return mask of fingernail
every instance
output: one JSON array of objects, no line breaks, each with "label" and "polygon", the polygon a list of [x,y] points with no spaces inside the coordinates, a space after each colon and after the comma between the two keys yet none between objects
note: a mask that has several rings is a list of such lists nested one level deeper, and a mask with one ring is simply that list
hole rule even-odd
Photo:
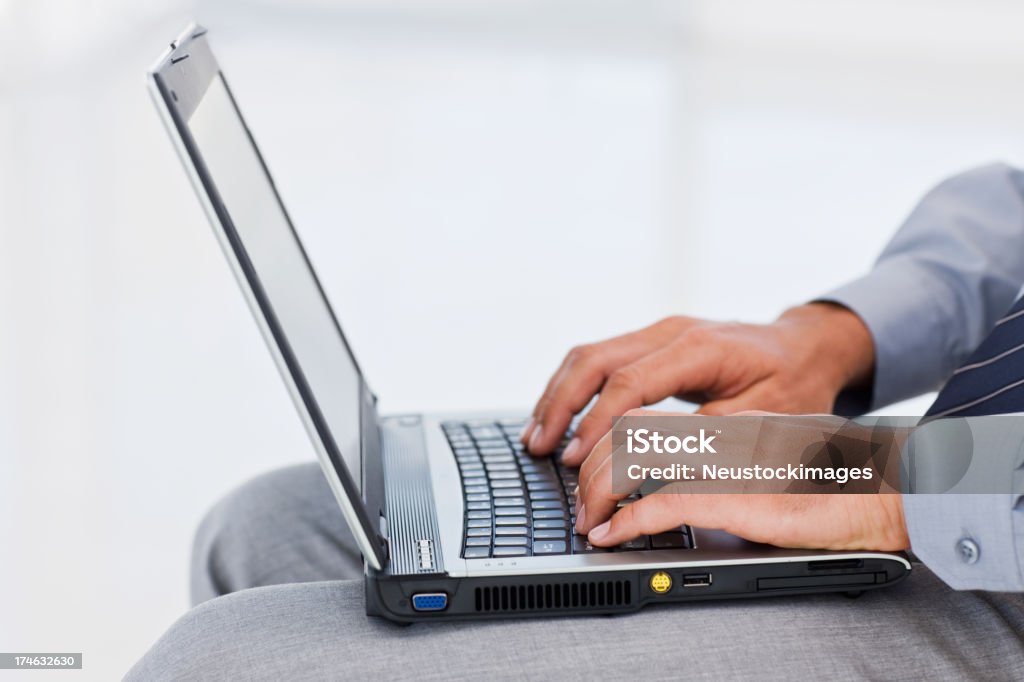
[{"label": "fingernail", "polygon": [[542,432],[542,424],[538,423],[529,439],[529,444],[528,446],[531,451],[536,451],[539,446],[539,444]]},{"label": "fingernail", "polygon": [[580,448],[580,439],[576,437],[572,438],[562,454],[562,460],[568,463],[573,459]]},{"label": "fingernail", "polygon": [[592,529],[588,535],[588,539],[593,543],[601,542],[609,533],[610,529],[610,521],[607,521]]},{"label": "fingernail", "polygon": [[576,524],[576,532],[579,534],[584,534],[582,530],[585,526],[584,525],[586,516],[585,511],[585,504],[579,508],[577,515]]},{"label": "fingernail", "polygon": [[574,489],[572,493],[573,497],[578,497],[579,491],[580,489],[578,484]]},{"label": "fingernail", "polygon": [[521,430],[520,440],[525,444],[529,442],[529,438],[534,427],[536,423],[536,419],[532,416],[525,425],[522,431]]}]

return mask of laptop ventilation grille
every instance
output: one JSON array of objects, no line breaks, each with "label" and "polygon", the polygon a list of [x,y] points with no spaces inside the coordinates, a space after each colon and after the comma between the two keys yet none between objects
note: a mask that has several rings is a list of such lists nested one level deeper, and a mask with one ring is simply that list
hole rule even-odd
[{"label": "laptop ventilation grille", "polygon": [[495,612],[593,608],[625,606],[632,604],[632,584],[628,581],[597,581],[550,584],[534,584],[481,587],[475,589],[475,611],[480,612]]},{"label": "laptop ventilation grille", "polygon": [[423,444],[423,433],[418,422],[407,427],[393,421],[382,422],[382,450],[386,489],[386,501],[390,550],[389,569],[392,574],[403,575],[422,573],[440,573],[444,571],[435,514],[436,508],[430,484],[429,468]]}]

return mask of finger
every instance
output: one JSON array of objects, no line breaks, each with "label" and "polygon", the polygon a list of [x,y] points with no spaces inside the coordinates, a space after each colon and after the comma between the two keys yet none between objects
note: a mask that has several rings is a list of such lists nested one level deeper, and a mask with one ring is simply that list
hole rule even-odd
[{"label": "finger", "polygon": [[533,418],[522,434],[522,440],[533,454],[549,453],[560,441],[574,416],[588,404],[614,370],[650,353],[663,346],[689,326],[697,323],[687,318],[668,318],[646,328],[599,343],[575,347],[564,359],[558,371],[554,374],[533,411]]},{"label": "finger", "polygon": [[[749,513],[748,501],[759,496],[716,494],[688,494],[668,492],[661,492],[646,496],[620,509],[608,520],[593,527],[588,534],[588,539],[594,546],[614,546],[643,535],[657,534],[686,525],[708,529],[722,529],[744,537],[743,530],[750,524],[743,521],[754,515]],[[756,531],[752,535],[759,536]]]},{"label": "finger", "polygon": [[566,450],[562,460],[569,466],[577,465],[611,426],[614,417],[622,415],[628,410],[657,402],[681,391],[700,390],[713,387],[725,355],[720,345],[712,343],[691,343],[685,334],[675,342],[612,373],[606,382],[597,401],[580,422],[576,430],[574,440],[578,439],[578,447]]},{"label": "finger", "polygon": [[679,517],[684,506],[680,504],[679,495],[665,494],[651,494],[623,507],[613,514],[610,519],[596,525],[588,532],[588,539],[594,546],[614,546],[643,535],[657,534],[683,525],[685,522]]},{"label": "finger", "polygon": [[[586,533],[589,529],[603,521],[616,509],[619,503],[641,487],[643,480],[631,480],[624,476],[616,480],[614,467],[615,459],[622,454],[613,450],[613,431],[609,432],[603,436],[582,465],[579,474],[579,488],[577,492],[577,532]],[[671,412],[639,409],[629,410],[625,416],[632,417],[657,416],[674,416],[681,417],[690,416]]]},{"label": "finger", "polygon": [[607,518],[619,501],[629,496],[634,490],[629,490],[617,493],[613,491],[613,459],[612,434],[610,430],[597,444],[580,469],[576,508],[576,532],[585,535],[594,524],[590,519],[596,518],[598,523]]}]

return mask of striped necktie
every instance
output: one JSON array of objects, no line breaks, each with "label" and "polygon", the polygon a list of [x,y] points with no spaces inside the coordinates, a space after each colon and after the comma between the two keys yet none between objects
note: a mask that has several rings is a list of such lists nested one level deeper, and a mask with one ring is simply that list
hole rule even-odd
[{"label": "striped necktie", "polygon": [[932,418],[952,416],[972,416],[1024,412],[1024,297],[1017,300],[1006,315],[998,321],[991,332],[942,388],[925,416]]}]

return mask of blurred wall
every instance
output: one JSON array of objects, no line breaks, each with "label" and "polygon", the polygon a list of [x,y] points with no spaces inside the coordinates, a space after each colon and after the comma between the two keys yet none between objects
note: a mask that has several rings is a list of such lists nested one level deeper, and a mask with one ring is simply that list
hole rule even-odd
[{"label": "blurred wall", "polygon": [[[143,71],[192,15],[207,23],[217,53],[384,410],[527,407],[569,345],[614,334],[674,313],[761,320],[864,271],[920,194],[944,175],[992,159],[1023,162],[1024,91],[1017,86],[1024,50],[1015,32],[1024,9],[1012,1],[722,2],[612,1],[232,2],[0,2],[0,546],[11,548],[0,562],[0,641],[7,650],[84,650],[90,680],[119,676],[186,606],[186,567],[191,533],[204,510],[229,487],[258,472],[312,456],[297,419],[143,87]],[[894,410],[921,410],[921,400]]]}]

